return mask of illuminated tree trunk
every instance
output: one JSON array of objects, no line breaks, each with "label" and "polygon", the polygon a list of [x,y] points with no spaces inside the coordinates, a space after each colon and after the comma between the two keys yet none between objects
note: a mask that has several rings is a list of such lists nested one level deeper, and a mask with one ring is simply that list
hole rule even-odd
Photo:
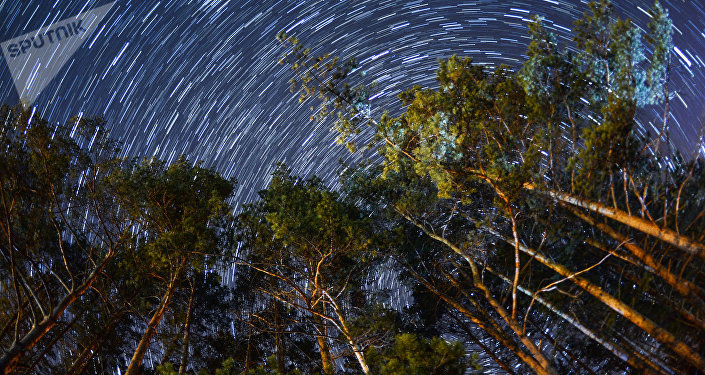
[{"label": "illuminated tree trunk", "polygon": [[675,290],[684,297],[688,298],[697,305],[701,310],[705,311],[705,304],[702,299],[703,291],[695,285],[686,280],[680,278],[671,273],[669,269],[665,267],[657,261],[643,249],[637,245],[630,242],[628,237],[618,232],[606,224],[598,222],[590,216],[584,214],[577,209],[570,207],[569,210],[575,215],[585,222],[599,229],[610,237],[617,241],[641,262],[646,270],[660,277]]},{"label": "illuminated tree trunk", "polygon": [[320,352],[323,371],[325,374],[329,375],[334,373],[334,366],[331,355],[329,347],[327,341],[327,327],[324,323],[323,319],[319,315],[314,315],[313,318],[314,324],[321,328],[321,334],[317,334],[316,337]]},{"label": "illuminated tree trunk", "polygon": [[[412,272],[414,276],[423,286],[464,316],[468,318],[514,354],[524,363],[531,368],[537,373],[543,373],[543,368],[537,360],[523,351],[516,342],[506,336],[499,325],[486,313],[481,318],[465,307],[457,301],[439,290],[420,276]],[[484,312],[479,306],[477,311]]]},{"label": "illuminated tree trunk", "polygon": [[[562,265],[554,263],[550,259],[519,243],[521,250],[557,273],[567,278],[597,299],[650,335],[655,339],[663,344],[685,360],[699,369],[705,370],[705,361],[702,357],[686,344],[679,340],[671,333],[664,329],[653,321],[632,308],[622,301],[614,297],[598,286],[579,276]],[[509,244],[514,245],[513,241],[502,236],[489,228],[489,231],[502,239]]]},{"label": "illuminated tree trunk", "polygon": [[651,222],[618,209],[610,207],[598,202],[590,201],[565,193],[551,190],[547,191],[536,189],[533,184],[527,183],[523,185],[528,189],[533,190],[548,196],[558,201],[586,209],[590,211],[619,222],[648,235],[652,236],[672,245],[681,250],[705,260],[705,245],[667,228],[661,228]]},{"label": "illuminated tree trunk", "polygon": [[364,374],[369,374],[370,372],[369,368],[364,357],[364,354],[360,347],[357,344],[352,336],[346,320],[343,314],[335,300],[326,292],[324,293],[332,305],[337,317],[339,322],[341,331],[348,341],[359,364]]},{"label": "illuminated tree trunk", "polygon": [[[569,315],[556,308],[553,304],[520,285],[517,289],[541,304],[547,309],[567,322],[591,339],[616,356],[644,374],[669,374],[661,369],[657,364],[647,360],[643,361],[633,353],[603,338],[597,333],[586,327]],[[513,282],[507,276],[503,275],[487,265],[485,269],[498,277],[510,285]]]},{"label": "illuminated tree trunk", "polygon": [[0,372],[3,374],[9,374],[14,373],[17,365],[24,354],[35,346],[58,322],[67,308],[73,304],[79,297],[89,289],[106,266],[114,253],[111,251],[99,266],[92,271],[85,282],[65,296],[47,315],[19,340],[13,342],[9,349],[5,350],[2,356],[0,356]]},{"label": "illuminated tree trunk", "polygon": [[170,304],[182,272],[185,268],[185,262],[183,262],[170,282],[164,295],[161,300],[159,305],[153,315],[145,330],[141,339],[132,357],[125,374],[128,375],[137,375],[143,359],[150,344],[152,338],[166,311]]}]

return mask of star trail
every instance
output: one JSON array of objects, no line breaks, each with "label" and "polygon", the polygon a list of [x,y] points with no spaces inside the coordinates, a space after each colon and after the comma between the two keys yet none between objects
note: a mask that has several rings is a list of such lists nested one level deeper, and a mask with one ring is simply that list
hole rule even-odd
[{"label": "star trail", "polygon": [[[255,200],[257,191],[267,186],[275,161],[286,161],[298,175],[317,174],[333,185],[340,157],[350,164],[360,159],[335,143],[336,135],[329,131],[331,124],[310,122],[311,102],[299,103],[297,95],[289,93],[288,82],[293,72],[277,63],[283,51],[275,39],[279,30],[298,37],[316,52],[358,58],[367,83],[378,81],[376,94],[370,98],[373,114],[395,107],[397,93],[416,84],[433,88],[437,61],[455,54],[472,57],[478,64],[520,66],[527,46],[527,23],[532,13],[544,16],[546,23],[564,45],[570,45],[572,21],[588,9],[584,1],[549,0],[465,1],[249,1],[205,0],[138,1],[118,0],[95,32],[59,72],[33,104],[49,121],[63,122],[72,116],[105,116],[112,135],[123,143],[124,156],[157,157],[171,162],[181,153],[239,181],[234,202],[238,204]],[[670,87],[673,92],[673,123],[670,136],[686,155],[697,152],[697,137],[702,130],[705,111],[701,98],[705,95],[705,4],[700,0],[661,0],[674,22],[674,67]],[[7,40],[110,2],[102,1],[0,0],[0,39]],[[647,26],[649,1],[613,1],[619,16],[632,18],[641,28]],[[3,102],[14,105],[19,99],[6,64],[1,65],[0,91]],[[649,129],[648,116],[659,117],[659,113],[645,114],[644,128]]]}]

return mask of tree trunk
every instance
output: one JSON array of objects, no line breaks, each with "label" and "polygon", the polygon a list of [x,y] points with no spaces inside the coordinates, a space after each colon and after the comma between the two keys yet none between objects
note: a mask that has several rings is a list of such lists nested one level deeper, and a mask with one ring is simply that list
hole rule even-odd
[{"label": "tree trunk", "polygon": [[575,215],[588,224],[597,228],[612,238],[620,243],[643,264],[642,268],[660,277],[682,296],[688,298],[702,310],[705,311],[705,304],[701,298],[703,293],[699,288],[688,281],[677,277],[655,259],[643,249],[630,241],[628,237],[618,232],[606,224],[598,222],[590,216],[584,214],[574,207],[569,207],[569,210]]},{"label": "tree trunk", "polygon": [[[679,356],[700,370],[705,370],[705,360],[691,348],[654,322],[645,316],[630,307],[625,303],[606,292],[602,288],[579,276],[562,265],[554,263],[550,259],[519,243],[521,250],[557,273],[569,279],[574,283],[644,331],[673,351]],[[513,241],[508,239],[491,229],[487,229],[492,233],[511,245],[514,245]]]},{"label": "tree trunk", "polygon": [[[517,356],[517,358],[532,369],[537,373],[542,373],[543,369],[540,363],[534,358],[523,351],[515,341],[506,336],[504,332],[488,314],[483,314],[484,320],[460,304],[460,303],[439,290],[427,281],[412,271],[412,275],[427,289],[446,303],[476,324],[501,344]],[[477,311],[484,312],[479,306]]]},{"label": "tree trunk", "polygon": [[14,341],[10,347],[0,357],[0,373],[5,374],[15,373],[15,369],[23,355],[34,347],[39,341],[43,337],[55,326],[65,311],[70,306],[84,293],[90,288],[112,257],[113,253],[111,250],[101,264],[91,272],[87,279],[77,288],[62,298],[60,302],[45,316],[42,321],[36,324],[19,340]]},{"label": "tree trunk", "polygon": [[142,337],[132,357],[125,374],[128,375],[137,375],[143,359],[150,344],[152,337],[156,331],[156,329],[170,304],[173,295],[181,275],[185,267],[183,262],[170,282],[164,295],[161,300],[157,309],[154,313],[144,332]]},{"label": "tree trunk", "polygon": [[322,329],[322,334],[316,336],[316,337],[320,352],[323,371],[323,373],[327,375],[334,374],[334,367],[329,347],[327,343],[327,327],[325,326],[322,318],[314,314],[313,319],[314,323]]},{"label": "tree trunk", "polygon": [[53,339],[49,344],[45,346],[41,353],[37,356],[33,363],[25,370],[24,368],[23,371],[29,375],[33,370],[45,356],[63,336],[75,323],[79,316],[80,315],[74,315],[74,317],[68,324],[64,324],[63,328]]},{"label": "tree trunk", "polygon": [[[621,347],[620,347],[601,337],[599,335],[583,325],[567,314],[557,308],[547,301],[520,285],[517,289],[541,304],[550,311],[569,323],[574,327],[617,357],[626,362],[641,373],[647,374],[661,374],[665,375],[669,373],[663,371],[659,366],[654,363],[650,362],[645,363],[641,361],[639,357]],[[495,275],[510,285],[512,282],[508,277],[494,270],[494,269],[486,265],[485,269],[489,272]]]},{"label": "tree trunk", "polygon": [[531,339],[527,337],[525,333],[516,320],[512,318],[504,308],[492,295],[488,288],[482,283],[477,271],[478,270],[473,269],[473,282],[474,286],[484,293],[485,298],[493,308],[500,316],[515,334],[537,361],[540,367],[535,368],[538,374],[542,374],[557,375],[557,373],[546,357],[544,355]]},{"label": "tree trunk", "polygon": [[569,194],[551,190],[547,191],[536,189],[533,184],[527,183],[523,186],[529,190],[534,190],[550,197],[557,201],[569,204],[586,209],[590,211],[619,222],[648,235],[652,236],[672,245],[677,248],[689,254],[696,255],[701,259],[705,260],[705,245],[667,228],[661,228],[651,222],[618,209],[612,208],[598,202],[590,201],[579,198]]},{"label": "tree trunk", "polygon": [[364,374],[369,375],[370,371],[365,359],[364,354],[353,338],[349,329],[347,322],[335,300],[326,292],[324,292],[331,304],[332,304],[337,317],[340,324],[341,331],[348,341],[359,364]]}]

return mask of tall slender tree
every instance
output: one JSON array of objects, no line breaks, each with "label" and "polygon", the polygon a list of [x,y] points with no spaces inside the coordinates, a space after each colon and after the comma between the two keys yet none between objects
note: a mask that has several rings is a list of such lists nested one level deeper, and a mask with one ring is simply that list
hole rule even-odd
[{"label": "tall slender tree", "polygon": [[371,229],[365,214],[354,206],[341,202],[336,194],[325,189],[320,180],[315,178],[304,180],[291,176],[289,171],[281,167],[274,173],[270,187],[261,193],[261,200],[247,208],[240,217],[242,247],[246,249],[240,264],[251,268],[272,279],[277,286],[270,283],[261,292],[289,307],[299,311],[301,315],[310,325],[318,344],[323,372],[335,373],[335,365],[330,338],[336,338],[352,352],[362,372],[369,373],[369,368],[364,356],[364,347],[353,331],[351,321],[359,313],[348,302],[351,291],[357,289],[364,273],[366,264],[373,256]]},{"label": "tall slender tree", "polygon": [[134,165],[133,169],[124,169],[112,175],[110,183],[115,190],[118,202],[125,211],[139,223],[138,229],[140,233],[127,261],[132,263],[139,272],[135,277],[152,278],[155,293],[159,293],[152,312],[126,371],[127,374],[136,374],[162,320],[172,304],[177,290],[185,287],[189,275],[200,273],[217,262],[226,249],[223,242],[228,239],[224,234],[230,223],[229,207],[226,202],[233,190],[233,183],[212,171],[193,164],[182,157],[171,165],[155,160],[145,161]]}]

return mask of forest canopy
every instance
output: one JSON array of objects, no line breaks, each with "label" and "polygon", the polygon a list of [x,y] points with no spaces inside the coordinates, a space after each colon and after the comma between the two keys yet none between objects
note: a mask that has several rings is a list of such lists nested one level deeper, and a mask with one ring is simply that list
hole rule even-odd
[{"label": "forest canopy", "polygon": [[[520,67],[488,67],[455,55],[439,62],[435,87],[414,86],[401,93],[396,107],[372,109],[373,82],[363,82],[356,60],[315,54],[297,37],[279,33],[283,64],[291,69],[291,87],[302,102],[318,103],[314,118],[328,123],[351,152],[373,152],[376,156],[340,171],[340,190],[330,190],[320,178],[295,176],[286,165],[279,164],[268,187],[236,213],[230,203],[237,182],[182,156],[174,162],[120,158],[120,145],[111,139],[101,118],[74,118],[59,126],[18,105],[0,109],[0,256],[0,367],[2,373],[73,374],[96,373],[156,374],[466,374],[470,373],[549,374],[693,374],[705,371],[705,162],[702,155],[675,148],[669,137],[672,25],[666,10],[656,1],[649,11],[650,23],[640,26],[618,16],[609,1],[591,2],[582,18],[575,21],[573,42],[562,46],[538,16],[529,24],[526,59]],[[645,108],[661,113],[657,134],[641,127]]]}]

